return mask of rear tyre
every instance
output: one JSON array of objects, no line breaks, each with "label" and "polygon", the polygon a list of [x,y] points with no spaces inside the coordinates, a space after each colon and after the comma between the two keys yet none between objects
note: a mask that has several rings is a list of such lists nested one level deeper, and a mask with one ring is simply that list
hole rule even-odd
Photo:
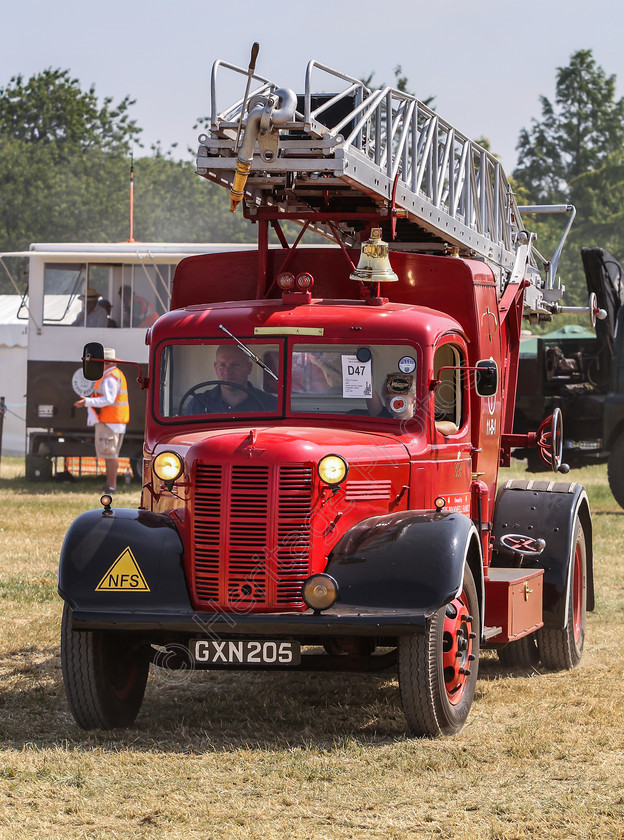
[{"label": "rear tyre", "polygon": [[582,656],[585,637],[587,589],[586,542],[583,529],[577,515],[575,526],[575,537],[568,584],[567,601],[566,626],[561,628],[544,627],[538,631],[537,640],[540,657],[545,667],[556,670],[568,670],[577,666]]},{"label": "rear tyre", "polygon": [[427,620],[424,633],[401,637],[399,644],[399,680],[402,705],[409,729],[413,735],[429,737],[454,734],[463,727],[473,701],[478,671],[479,649],[479,607],[476,589],[471,571],[466,564],[464,571],[464,580],[461,594]]},{"label": "rear tyre", "polygon": [[608,480],[609,486],[614,497],[620,507],[624,508],[624,434],[621,434],[616,440],[609,453],[608,460]]},{"label": "rear tyre", "polygon": [[137,481],[141,483],[143,482],[143,453],[141,449],[137,453],[129,458],[133,478]]},{"label": "rear tyre", "polygon": [[141,707],[147,679],[152,648],[144,642],[137,644],[130,634],[113,631],[76,631],[71,628],[72,609],[65,603],[61,631],[61,657],[63,677],[67,699],[74,719],[82,729],[109,729],[126,726],[133,723]]},{"label": "rear tyre", "polygon": [[539,661],[539,655],[535,635],[532,634],[510,642],[503,647],[498,649],[498,656],[502,665],[509,667],[529,668],[537,665]]}]

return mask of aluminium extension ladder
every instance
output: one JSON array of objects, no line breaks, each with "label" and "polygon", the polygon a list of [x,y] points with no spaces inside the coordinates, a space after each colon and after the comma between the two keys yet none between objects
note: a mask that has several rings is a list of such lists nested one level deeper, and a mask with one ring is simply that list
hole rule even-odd
[{"label": "aluminium extension ladder", "polygon": [[[372,91],[360,81],[311,60],[307,66],[304,93],[300,96],[251,71],[217,60],[212,68],[210,132],[200,135],[197,174],[233,190],[238,160],[246,173],[239,197],[244,198],[247,215],[273,210],[276,218],[317,218],[313,228],[351,247],[359,242],[353,220],[360,211],[376,211],[385,219],[393,206],[397,212],[396,238],[389,248],[449,253],[484,260],[495,273],[500,295],[510,283],[530,282],[525,292],[525,310],[549,318],[563,291],[554,285],[557,263],[575,211],[571,205],[523,208],[532,212],[568,212],[572,214],[554,258],[546,261],[534,247],[535,236],[525,229],[509,182],[498,159],[462,134],[414,96],[388,87]],[[246,76],[256,84],[251,93],[222,110],[218,110],[219,85],[233,79],[221,70]],[[323,81],[317,89],[341,89],[335,94],[314,93],[313,79],[323,73]],[[541,273],[536,259],[544,265]]]}]

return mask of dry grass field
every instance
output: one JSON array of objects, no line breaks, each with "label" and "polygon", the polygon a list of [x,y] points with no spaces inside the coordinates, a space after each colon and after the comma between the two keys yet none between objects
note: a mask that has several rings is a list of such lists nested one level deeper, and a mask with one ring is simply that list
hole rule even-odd
[{"label": "dry grass field", "polygon": [[[97,505],[99,481],[86,478],[74,484],[26,485],[19,460],[4,459],[0,467],[0,839],[42,838],[216,840],[271,838],[338,840],[342,838],[443,838],[463,840],[596,839],[624,838],[624,516],[606,486],[606,468],[599,466],[573,472],[570,477],[587,485],[594,517],[597,609],[589,618],[585,654],[578,671],[563,673],[504,668],[490,651],[482,659],[476,699],[466,727],[459,735],[438,741],[406,738],[394,675],[198,673],[188,675],[154,672],[150,677],[143,708],[132,730],[85,733],[75,725],[65,702],[59,656],[60,600],[56,592],[56,563],[64,533],[75,515]],[[136,484],[120,491],[115,504],[132,508],[139,501]]]}]

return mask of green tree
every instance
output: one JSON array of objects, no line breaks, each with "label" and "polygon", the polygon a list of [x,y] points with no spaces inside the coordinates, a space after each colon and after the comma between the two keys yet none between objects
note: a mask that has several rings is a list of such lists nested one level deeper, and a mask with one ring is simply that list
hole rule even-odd
[{"label": "green tree", "polygon": [[6,86],[0,88],[0,248],[10,250],[24,249],[32,241],[70,241],[99,239],[104,241],[119,238],[123,216],[128,216],[120,196],[127,197],[127,152],[141,131],[128,114],[133,101],[127,96],[115,106],[109,96],[99,103],[93,86],[84,92],[77,79],[71,77],[68,70],[47,69],[26,80],[20,75],[14,76]]},{"label": "green tree", "polygon": [[[115,106],[109,96],[99,103],[93,87],[85,92],[67,70],[48,69],[27,79],[16,75],[0,92],[0,251],[25,250],[31,242],[122,241],[129,237],[129,150],[141,132],[128,113],[133,101],[127,96]],[[254,241],[256,230],[238,214],[230,215],[226,191],[197,177],[190,161],[180,161],[157,146],[135,162],[135,202],[134,239],[146,241]],[[3,272],[0,276],[0,292],[13,292]]]},{"label": "green tree", "polygon": [[[564,304],[586,305],[587,291],[580,253],[581,247],[602,247],[617,256],[623,253],[624,239],[620,233],[621,217],[618,202],[622,195],[622,154],[624,150],[624,98],[615,99],[616,78],[597,65],[591,50],[579,50],[571,55],[569,66],[557,68],[555,100],[540,97],[542,114],[540,120],[533,120],[530,128],[521,130],[518,144],[519,164],[512,176],[519,204],[573,204],[577,210],[577,216],[563,251],[558,271],[566,290]],[[537,247],[547,258],[554,252],[567,221],[563,216],[533,216],[523,213],[524,224],[537,235]]]},{"label": "green tree", "polygon": [[140,158],[135,164],[135,238],[146,241],[199,242],[255,242],[256,230],[240,213],[233,214],[229,212],[228,192],[223,188],[197,176],[192,163],[175,159],[156,146],[152,155]]},{"label": "green tree", "polygon": [[571,182],[571,202],[578,208],[582,208],[578,221],[574,228],[574,238],[582,243],[602,247],[620,260],[624,262],[624,149],[620,149],[607,157],[597,168],[580,175]]},{"label": "green tree", "polygon": [[129,115],[129,109],[135,102],[127,95],[117,106],[109,96],[99,104],[93,84],[88,91],[83,91],[78,80],[70,77],[69,70],[48,68],[27,80],[21,75],[12,77],[8,85],[0,89],[0,135],[46,147],[48,152],[66,158],[80,150],[84,152],[96,148],[110,152],[127,153],[132,143],[137,141],[141,131]]},{"label": "green tree", "polygon": [[542,116],[540,120],[533,120],[530,129],[522,129],[517,146],[520,161],[513,177],[525,188],[532,202],[556,203],[569,200],[572,180],[596,168],[624,145],[624,98],[615,100],[616,76],[607,74],[594,60],[591,50],[579,50],[572,54],[569,66],[557,68],[555,103],[544,96],[540,97]]}]

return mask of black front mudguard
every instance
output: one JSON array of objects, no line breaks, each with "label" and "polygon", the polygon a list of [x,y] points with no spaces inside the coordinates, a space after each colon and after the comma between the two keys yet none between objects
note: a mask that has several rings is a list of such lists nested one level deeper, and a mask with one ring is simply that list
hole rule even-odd
[{"label": "black front mudguard", "polygon": [[60,556],[58,583],[59,595],[77,612],[93,610],[107,612],[111,607],[126,612],[140,612],[155,606],[165,612],[191,611],[190,600],[184,572],[182,543],[172,520],[166,515],[131,509],[116,509],[109,512],[94,510],[84,513],[73,522],[65,537]]},{"label": "black front mudguard", "polygon": [[384,607],[416,609],[427,617],[454,598],[462,588],[465,562],[471,566],[479,594],[483,593],[483,578],[480,547],[476,528],[469,518],[459,513],[443,514],[431,512],[402,511],[394,514],[372,517],[361,522],[345,534],[331,553],[327,571],[338,582],[341,602]]}]

